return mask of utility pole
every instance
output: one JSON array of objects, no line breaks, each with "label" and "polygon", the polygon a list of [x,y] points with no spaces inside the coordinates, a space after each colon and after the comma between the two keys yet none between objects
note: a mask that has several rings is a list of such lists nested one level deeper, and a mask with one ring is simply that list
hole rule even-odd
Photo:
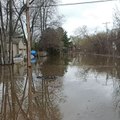
[{"label": "utility pole", "polygon": [[29,7],[29,0],[26,0],[26,8],[27,6],[26,11],[26,17],[27,31],[27,43],[28,41],[27,46],[27,68],[28,82],[28,115],[30,119],[31,120],[33,120],[32,113],[32,74],[31,59],[31,37],[30,26],[30,22]]},{"label": "utility pole", "polygon": [[108,24],[110,24],[110,22],[106,22],[102,24],[105,24],[106,32],[106,34],[107,38],[106,36],[107,42],[107,47],[109,56],[110,54],[110,48],[108,38]]},{"label": "utility pole", "polygon": [[106,23],[102,23],[104,24],[106,29],[106,33],[108,34],[108,24],[110,24],[110,22],[104,22]]},{"label": "utility pole", "polygon": [[31,44],[30,40],[31,42],[30,38],[31,39],[30,26],[30,22],[29,9],[29,0],[26,0],[26,7],[27,5],[26,12],[26,17],[27,31],[27,42],[28,40],[27,49],[27,61],[28,67],[31,67]]}]

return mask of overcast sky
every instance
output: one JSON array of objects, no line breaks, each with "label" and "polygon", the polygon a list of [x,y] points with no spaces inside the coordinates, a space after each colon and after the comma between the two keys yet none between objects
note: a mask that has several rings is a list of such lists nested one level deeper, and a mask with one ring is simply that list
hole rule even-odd
[{"label": "overcast sky", "polygon": [[[97,28],[98,31],[103,30],[105,30],[105,25],[102,23],[109,22],[108,26],[110,29],[113,23],[113,13],[116,5],[120,5],[120,3],[116,0],[117,1],[107,2],[100,3],[86,4],[70,6],[63,6],[59,7],[59,12],[65,16],[65,20],[63,24],[63,28],[68,32],[68,35],[73,35],[76,28],[80,27],[84,25],[88,25],[86,26],[88,27],[90,32],[93,32]],[[93,1],[98,1],[96,0],[61,0],[61,3],[75,3]]]}]

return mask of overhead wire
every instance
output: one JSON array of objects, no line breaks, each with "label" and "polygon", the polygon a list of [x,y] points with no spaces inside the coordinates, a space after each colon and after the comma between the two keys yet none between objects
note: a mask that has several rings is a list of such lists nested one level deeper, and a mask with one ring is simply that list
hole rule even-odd
[{"label": "overhead wire", "polygon": [[[75,5],[88,4],[98,3],[109,2],[118,1],[116,0],[98,0],[96,1],[92,1],[86,2],[72,3],[67,3],[59,4],[55,4],[45,5],[41,7],[49,7],[60,6],[70,6]],[[30,8],[37,8],[41,6],[30,6]]]},{"label": "overhead wire", "polygon": [[[68,3],[56,4],[44,5],[44,4],[41,6],[37,5],[39,6],[34,5],[36,6],[31,5],[33,6],[29,6],[29,8],[34,8],[47,7],[53,7],[57,6],[55,7],[59,6],[57,7],[62,6],[72,6],[77,5],[90,4],[100,3],[107,2],[113,2],[118,0],[96,0],[98,1],[94,0],[96,1],[83,2],[73,3]],[[16,7],[18,8],[16,9],[22,9],[20,8]],[[2,5],[2,7],[6,7],[4,6]]]}]

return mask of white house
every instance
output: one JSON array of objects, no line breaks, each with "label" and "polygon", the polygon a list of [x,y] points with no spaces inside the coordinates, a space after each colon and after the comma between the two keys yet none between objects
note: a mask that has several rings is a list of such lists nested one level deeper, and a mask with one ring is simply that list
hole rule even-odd
[{"label": "white house", "polygon": [[20,40],[18,46],[18,50],[19,54],[23,54],[21,55],[25,56],[27,51],[26,44],[22,41],[24,40]]},{"label": "white house", "polygon": [[[26,45],[22,37],[15,37],[13,38],[13,57],[15,57],[17,54],[22,54],[22,56],[25,56],[27,49],[26,49]],[[9,43],[7,42],[7,48],[9,48]],[[1,43],[0,43],[0,53],[1,53]],[[7,40],[8,41],[8,40]]]}]

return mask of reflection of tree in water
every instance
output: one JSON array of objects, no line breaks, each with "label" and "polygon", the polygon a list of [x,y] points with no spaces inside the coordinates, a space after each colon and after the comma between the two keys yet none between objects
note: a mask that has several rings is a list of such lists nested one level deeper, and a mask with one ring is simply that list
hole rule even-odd
[{"label": "reflection of tree in water", "polygon": [[69,60],[68,57],[65,56],[61,58],[58,56],[56,57],[52,57],[48,58],[46,62],[42,65],[41,72],[43,76],[63,76],[67,70],[67,65],[69,64]]},{"label": "reflection of tree in water", "polygon": [[92,70],[94,72],[102,73],[106,73],[106,79],[111,76],[112,77],[116,77],[118,80],[120,77],[120,60],[116,58],[117,59],[110,57],[99,56],[91,55],[77,55],[73,58],[75,59],[73,65],[76,65],[82,67],[86,72],[86,69]]},{"label": "reflection of tree in water", "polygon": [[85,76],[85,80],[88,74],[89,76],[89,72],[92,71],[92,73],[96,74],[96,79],[100,79],[99,76],[99,74],[105,73],[103,74],[106,75],[106,81],[105,85],[107,85],[108,80],[111,79],[112,79],[113,85],[113,99],[114,105],[116,109],[119,113],[120,116],[120,59],[107,57],[95,56],[87,55],[89,56],[83,55],[79,55],[81,56],[77,56],[73,59],[75,59],[73,65],[75,65],[80,66],[79,75],[81,78],[83,75],[83,79]]},{"label": "reflection of tree in water", "polygon": [[58,104],[59,101],[60,103],[60,100],[64,100],[65,99],[61,99],[62,95],[61,93],[62,81],[61,81],[58,79],[50,80],[45,79],[41,79],[33,78],[33,80],[31,81],[26,78],[28,77],[23,77],[23,78],[17,75],[17,76],[13,73],[15,73],[13,67],[11,66],[7,67],[2,67],[0,74],[1,74],[0,78],[1,84],[1,91],[0,93],[2,97],[0,99],[1,106],[0,117],[1,120],[42,120],[62,120]]},{"label": "reflection of tree in water", "polygon": [[113,86],[114,84],[113,88],[114,86],[113,97],[113,101],[116,111],[119,112],[119,117],[120,115],[120,80],[119,79],[115,79]]},{"label": "reflection of tree in water", "polygon": [[58,80],[54,80],[42,79],[43,80],[39,81],[39,85],[36,84],[36,89],[37,93],[35,94],[36,98],[35,96],[35,100],[37,104],[36,108],[37,107],[39,106],[40,111],[39,112],[40,118],[41,116],[43,120],[59,120],[61,119],[61,115],[59,109],[58,104],[62,98],[60,97],[62,97],[61,90],[62,82]]},{"label": "reflection of tree in water", "polygon": [[80,68],[78,69],[76,74],[77,78],[82,78],[80,79],[84,82],[86,82],[90,71],[90,68],[84,67],[86,68]]}]

